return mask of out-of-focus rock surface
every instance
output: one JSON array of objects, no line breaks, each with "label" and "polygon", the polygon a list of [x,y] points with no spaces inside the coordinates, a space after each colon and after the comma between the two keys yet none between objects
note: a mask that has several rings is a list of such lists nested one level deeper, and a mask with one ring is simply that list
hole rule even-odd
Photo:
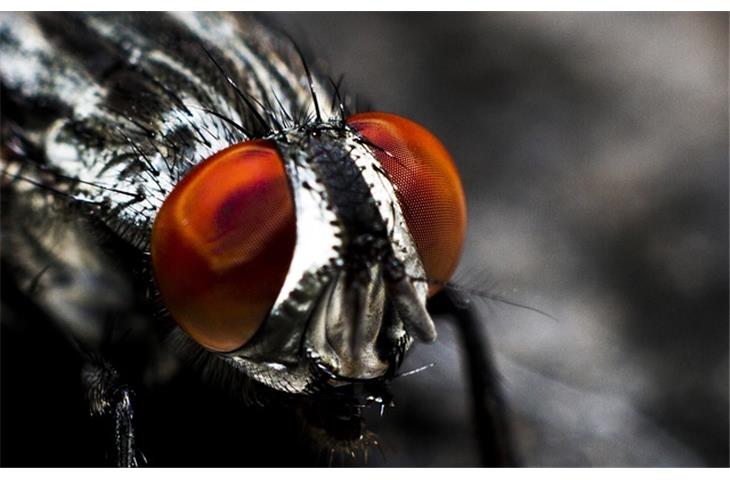
[{"label": "out-of-focus rock surface", "polygon": [[[457,281],[551,312],[559,321],[494,302],[482,303],[485,330],[494,346],[512,416],[516,447],[525,465],[667,466],[728,465],[728,16],[721,14],[297,14],[271,15],[326,61],[327,70],[335,77],[344,72],[346,92],[355,93],[377,109],[402,114],[427,125],[450,149],[462,172],[469,208],[469,233]],[[387,461],[375,458],[376,465],[475,465],[477,461],[465,385],[460,366],[462,350],[450,325],[443,323],[438,344],[418,348],[407,362],[414,367],[436,360],[437,366],[395,383],[398,405],[374,426],[381,434]]]}]

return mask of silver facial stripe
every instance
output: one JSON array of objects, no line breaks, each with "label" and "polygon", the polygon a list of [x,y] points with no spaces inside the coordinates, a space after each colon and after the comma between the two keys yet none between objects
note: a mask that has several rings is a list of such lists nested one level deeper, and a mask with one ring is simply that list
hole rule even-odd
[{"label": "silver facial stripe", "polygon": [[[297,237],[293,257],[283,286],[269,316],[251,342],[231,356],[228,360],[262,383],[294,393],[300,393],[307,389],[312,380],[308,359],[303,357],[301,349],[308,319],[323,291],[332,280],[332,276],[327,272],[338,268],[340,261],[338,248],[342,246],[341,229],[328,197],[328,193],[313,168],[308,165],[306,156],[302,151],[293,150],[290,155],[284,154],[285,167],[292,189],[295,208]],[[291,142],[296,143],[298,134],[296,129],[288,134]]]},{"label": "silver facial stripe", "polygon": [[[380,214],[388,230],[394,254],[403,263],[408,277],[413,278],[425,278],[425,272],[413,239],[407,227],[401,207],[396,196],[396,188],[388,177],[384,175],[382,167],[369,146],[363,144],[353,137],[347,139],[347,146],[352,149],[351,157],[360,169],[364,180],[368,184],[372,197],[375,201]],[[428,292],[428,285],[424,282],[416,282],[415,287],[421,299],[424,303]]]}]

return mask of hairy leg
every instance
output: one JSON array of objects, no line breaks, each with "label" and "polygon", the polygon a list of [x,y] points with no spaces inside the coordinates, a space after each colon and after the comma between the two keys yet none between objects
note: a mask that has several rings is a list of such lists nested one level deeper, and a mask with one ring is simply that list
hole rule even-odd
[{"label": "hairy leg", "polygon": [[464,347],[464,356],[471,395],[476,434],[483,466],[492,467],[509,467],[517,465],[517,460],[511,444],[510,433],[507,418],[508,410],[503,399],[499,379],[499,374],[496,369],[489,341],[482,329],[482,320],[474,307],[468,300],[461,298],[459,293],[446,287],[432,299],[429,306],[432,312],[449,315],[455,323]]}]

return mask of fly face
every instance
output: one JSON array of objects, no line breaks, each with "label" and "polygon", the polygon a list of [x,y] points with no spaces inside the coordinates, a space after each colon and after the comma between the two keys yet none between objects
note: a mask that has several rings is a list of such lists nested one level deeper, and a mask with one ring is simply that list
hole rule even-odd
[{"label": "fly face", "polygon": [[[163,298],[176,321],[198,342],[224,356],[228,362],[269,387],[291,393],[312,393],[325,388],[391,378],[414,338],[428,342],[436,339],[436,329],[425,307],[430,279],[446,281],[455,267],[465,227],[463,193],[449,156],[436,138],[415,123],[393,115],[374,113],[351,116],[346,122],[317,122],[272,135],[267,141],[248,141],[228,149],[198,165],[175,189],[161,209],[153,229],[152,257]],[[434,258],[449,241],[450,259]],[[421,228],[424,221],[436,222],[429,231]],[[405,203],[414,197],[422,201],[420,205]],[[409,227],[419,228],[413,236]]]},{"label": "fly face", "polygon": [[[352,130],[336,125],[324,125],[303,128],[280,137],[276,143],[288,168],[296,208],[297,242],[287,280],[272,313],[282,315],[289,320],[277,323],[283,334],[262,335],[262,347],[255,344],[239,353],[245,359],[249,350],[256,356],[258,348],[267,349],[276,357],[296,359],[300,375],[309,377],[306,388],[318,388],[311,382],[324,374],[334,383],[380,378],[396,363],[395,359],[409,341],[402,323],[388,307],[384,267],[409,261],[410,274],[423,277],[416,255],[396,257],[393,241],[403,241],[402,235],[395,238],[389,234],[398,221],[389,208],[392,200],[386,205],[375,200],[373,190],[382,189],[388,180],[381,178],[378,186],[367,181],[362,172],[372,167],[375,159]],[[295,339],[279,345],[271,345],[269,338],[288,337]],[[405,247],[412,252],[412,241]],[[425,300],[425,288],[421,289]]]}]

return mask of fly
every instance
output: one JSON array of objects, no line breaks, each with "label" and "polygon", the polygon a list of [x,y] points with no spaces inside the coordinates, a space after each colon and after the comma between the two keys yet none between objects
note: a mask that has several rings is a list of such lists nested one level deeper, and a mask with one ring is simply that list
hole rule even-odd
[{"label": "fly", "polygon": [[[351,111],[339,88],[312,73],[291,38],[253,17],[206,13],[166,14],[3,15],[0,19],[0,72],[3,90],[3,270],[10,272],[15,295],[29,300],[77,347],[86,364],[82,377],[93,414],[114,417],[116,463],[134,467],[141,459],[135,443],[132,392],[169,376],[176,360],[195,357],[226,372],[228,387],[246,389],[248,401],[289,406],[298,411],[313,442],[324,451],[366,452],[378,442],[363,421],[363,408],[383,409],[392,404],[388,385],[395,377],[412,373],[398,370],[413,341],[433,342],[438,334],[430,313],[437,309],[452,313],[473,330],[474,318],[466,307],[455,302],[447,283],[458,262],[466,226],[466,206],[458,172],[445,146],[422,125],[392,113]],[[499,398],[484,344],[471,337],[472,379],[485,464],[510,464]]]}]

